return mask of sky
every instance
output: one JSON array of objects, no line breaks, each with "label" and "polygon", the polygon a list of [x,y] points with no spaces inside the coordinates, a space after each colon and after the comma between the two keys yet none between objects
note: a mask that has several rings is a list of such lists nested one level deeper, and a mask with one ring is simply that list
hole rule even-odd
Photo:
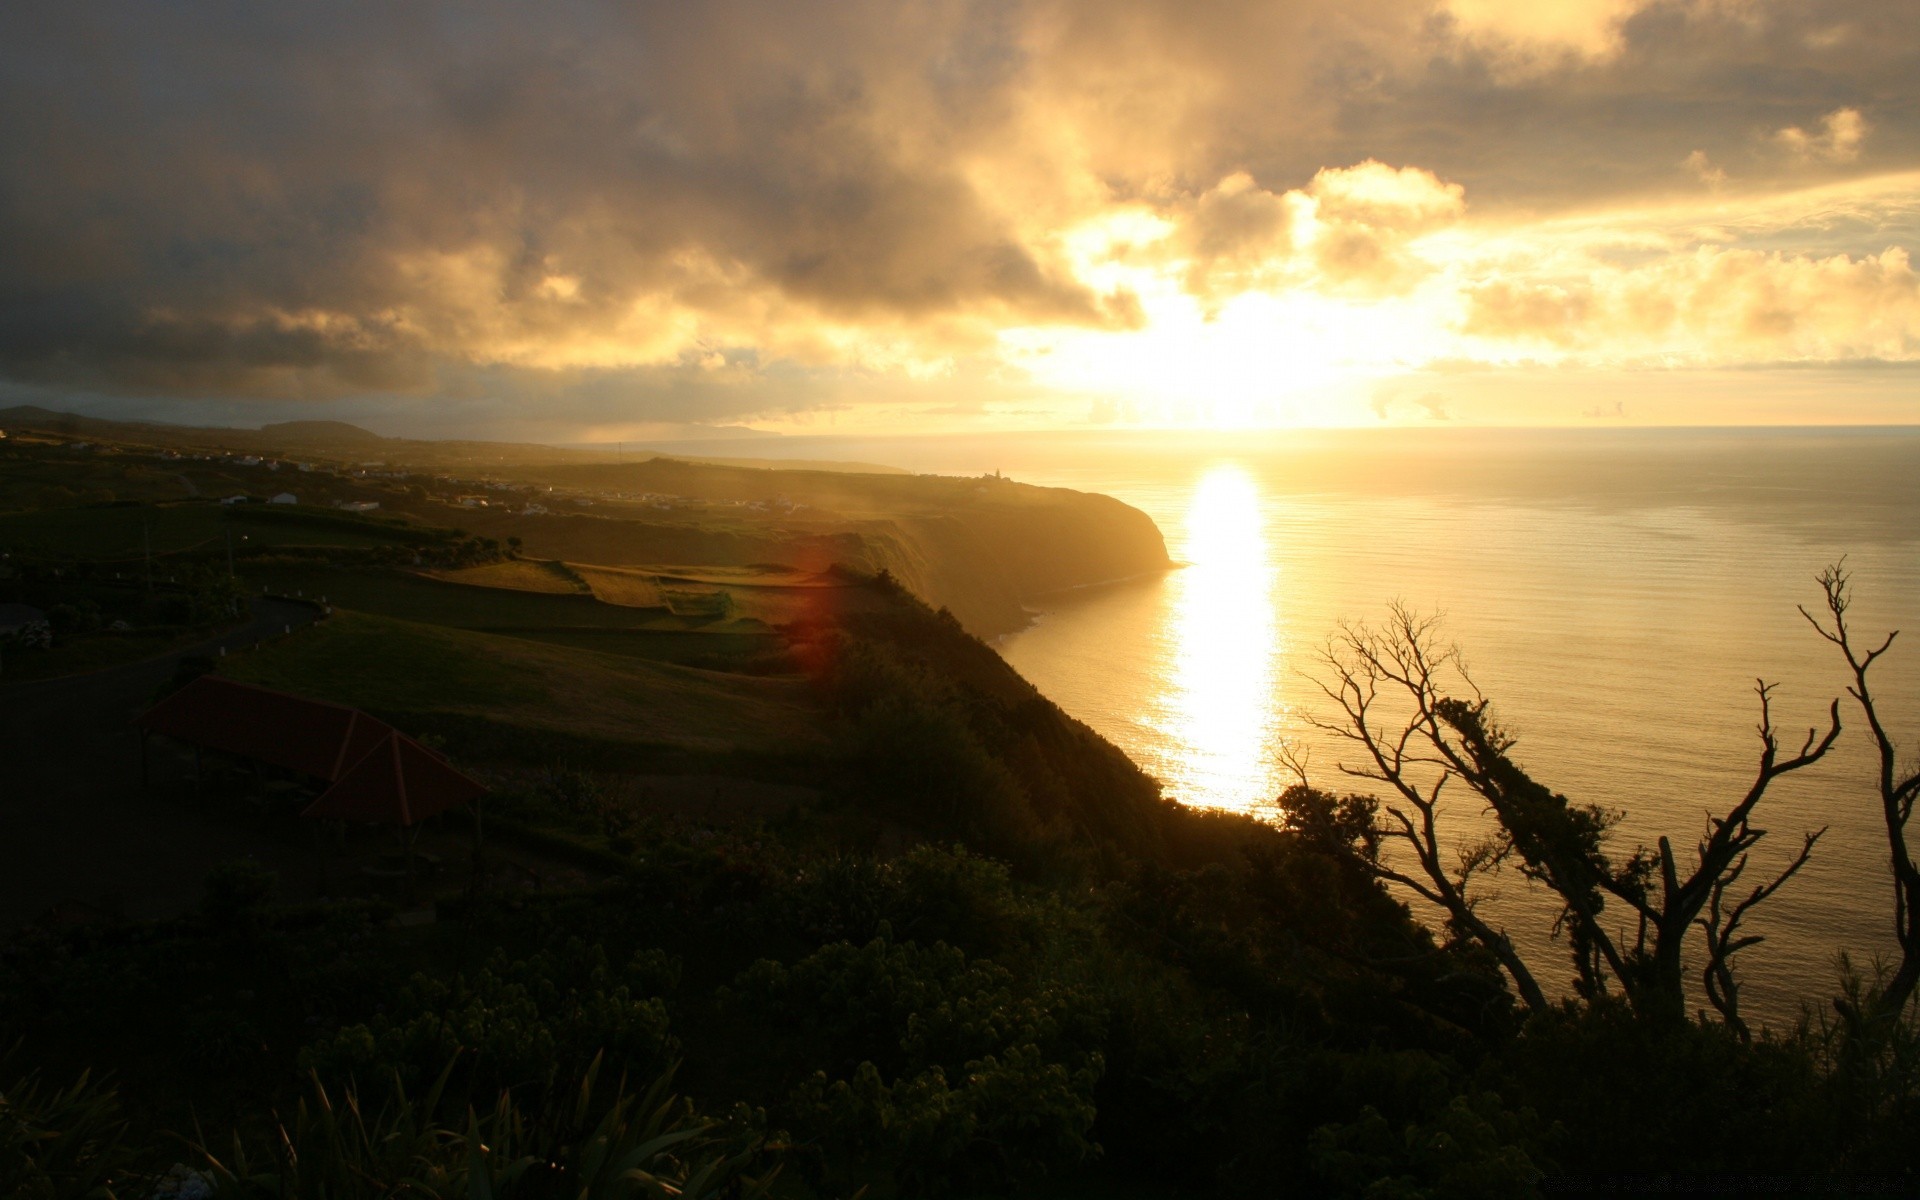
[{"label": "sky", "polygon": [[205,424],[331,417],[392,433],[584,441],[704,435],[1466,424],[1920,423],[1920,23],[1911,0],[716,0],[286,4],[11,0],[0,8],[0,402]]}]

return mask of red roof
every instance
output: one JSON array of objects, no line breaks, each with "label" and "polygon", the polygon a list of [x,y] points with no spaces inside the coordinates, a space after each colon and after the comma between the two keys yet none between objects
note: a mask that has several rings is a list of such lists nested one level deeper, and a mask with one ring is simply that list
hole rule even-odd
[{"label": "red roof", "polygon": [[303,812],[302,816],[409,826],[443,811],[466,805],[485,795],[485,788],[461,773],[415,740],[395,732],[364,756]]},{"label": "red roof", "polygon": [[438,813],[470,803],[484,795],[486,789],[448,764],[437,754],[378,719],[350,707],[281,692],[213,675],[201,676],[159,702],[136,722],[147,731],[300,772],[331,784],[302,814],[307,816],[409,826]]},{"label": "red roof", "polygon": [[391,726],[353,708],[280,692],[212,675],[202,675],[159,702],[136,722],[144,730],[299,772],[327,782],[335,782],[379,744],[397,733]]}]

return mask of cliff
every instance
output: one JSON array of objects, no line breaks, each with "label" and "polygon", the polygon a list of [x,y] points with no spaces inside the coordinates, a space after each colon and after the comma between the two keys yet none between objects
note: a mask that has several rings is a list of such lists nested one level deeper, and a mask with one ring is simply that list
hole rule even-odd
[{"label": "cliff", "polygon": [[1161,533],[1145,513],[1106,496],[990,478],[850,474],[822,471],[739,468],[660,460],[635,464],[549,467],[514,473],[519,478],[574,492],[653,499],[632,506],[598,503],[592,512],[462,521],[491,536],[518,535],[530,555],[615,564],[737,565],[779,563],[819,571],[838,563],[868,573],[885,570],[934,607],[946,607],[974,634],[989,638],[1020,628],[1028,619],[1026,603],[1050,591],[1165,570],[1171,565]]}]

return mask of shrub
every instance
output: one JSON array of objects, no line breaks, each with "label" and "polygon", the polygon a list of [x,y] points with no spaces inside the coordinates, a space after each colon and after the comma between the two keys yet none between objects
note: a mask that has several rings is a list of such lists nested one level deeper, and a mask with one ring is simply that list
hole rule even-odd
[{"label": "shrub", "polygon": [[1025,993],[1005,968],[943,944],[895,943],[883,935],[862,946],[831,943],[788,967],[763,959],[738,977],[729,999],[745,1013],[771,1027],[806,1030],[801,1044],[784,1047],[797,1064],[828,1062],[832,1069],[815,1071],[789,1094],[788,1110],[796,1129],[812,1137],[832,1160],[893,1175],[903,1188],[926,1192],[940,1181],[996,1185],[1084,1160],[1098,1152],[1090,1136],[1096,1114],[1093,1095],[1104,1065],[1098,1050],[1104,1020],[1084,994],[1055,984]]},{"label": "shrub", "polygon": [[547,1088],[601,1054],[622,1071],[642,1076],[662,1070],[678,1049],[669,1032],[665,1003],[655,994],[672,988],[678,969],[658,951],[637,954],[621,969],[611,967],[602,947],[573,938],[562,946],[515,961],[498,951],[480,972],[443,979],[419,973],[396,995],[393,1010],[342,1030],[307,1047],[300,1065],[323,1079],[375,1080],[396,1073],[410,1086],[419,1086],[457,1055],[462,1056],[461,1076],[469,1087],[480,1091],[531,1084]]},{"label": "shrub", "polygon": [[125,1123],[121,1118],[116,1090],[83,1074],[68,1088],[45,1088],[37,1076],[29,1075],[0,1088],[0,1195],[23,1200],[63,1200],[67,1197],[110,1195],[115,1178],[126,1170],[131,1157],[123,1141]]},{"label": "shrub", "polygon": [[396,1080],[385,1104],[365,1103],[352,1083],[332,1092],[315,1077],[308,1097],[261,1139],[233,1136],[231,1148],[199,1148],[220,1193],[251,1197],[416,1197],[422,1200],[467,1200],[474,1197],[570,1197],[576,1200],[623,1200],[670,1196],[685,1200],[743,1200],[764,1195],[773,1178],[761,1137],[737,1121],[724,1125],[699,1118],[691,1104],[670,1094],[671,1072],[663,1073],[642,1093],[629,1092],[624,1077],[610,1098],[597,1086],[602,1064],[596,1057],[559,1102],[529,1109],[506,1091],[449,1124],[439,1120],[452,1065],[425,1089],[410,1089]]},{"label": "shrub", "polygon": [[277,883],[277,876],[270,870],[250,860],[229,860],[213,867],[206,877],[200,911],[211,929],[224,933],[242,933],[256,931],[263,922],[266,907]]}]

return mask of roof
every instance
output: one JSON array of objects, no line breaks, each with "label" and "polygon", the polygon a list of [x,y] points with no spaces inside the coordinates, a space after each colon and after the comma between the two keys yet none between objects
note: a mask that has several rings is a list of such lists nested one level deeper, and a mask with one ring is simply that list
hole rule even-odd
[{"label": "roof", "polygon": [[213,675],[202,675],[162,700],[136,721],[141,729],[292,770],[332,783],[382,741],[396,733],[390,725],[355,709],[256,686]]},{"label": "roof", "polygon": [[426,747],[398,732],[378,744],[303,812],[302,816],[409,826],[444,811],[470,804],[485,794],[485,788],[449,765]]},{"label": "roof", "polygon": [[296,771],[332,784],[302,815],[307,816],[409,826],[438,813],[469,804],[485,794],[485,787],[455,769],[436,753],[381,720],[349,707],[260,687],[213,675],[202,675],[158,703],[136,722],[144,730]]}]

